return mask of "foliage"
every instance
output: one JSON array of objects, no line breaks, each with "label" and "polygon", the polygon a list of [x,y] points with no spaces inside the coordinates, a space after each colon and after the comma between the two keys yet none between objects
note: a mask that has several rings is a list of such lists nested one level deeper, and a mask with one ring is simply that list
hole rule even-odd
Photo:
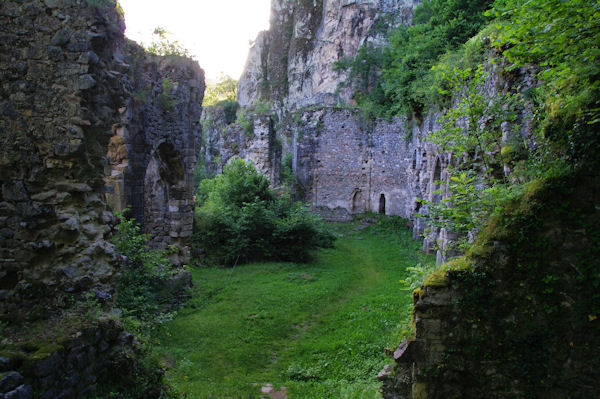
[{"label": "foliage", "polygon": [[155,341],[155,346],[162,356],[177,358],[176,364],[168,373],[171,380],[182,396],[202,398],[219,397],[251,398],[262,395],[256,382],[273,383],[275,390],[284,385],[292,398],[354,398],[359,399],[380,397],[379,384],[374,377],[388,361],[383,348],[397,346],[404,325],[410,323],[412,298],[409,294],[398,295],[399,280],[405,278],[407,265],[433,262],[432,256],[424,254],[404,222],[382,218],[379,224],[357,230],[364,225],[360,222],[330,225],[340,237],[333,248],[316,250],[313,261],[306,264],[292,263],[272,263],[250,264],[235,269],[197,268],[193,270],[196,292],[187,309],[180,311],[177,318],[168,324]]},{"label": "foliage", "polygon": [[237,115],[236,123],[238,123],[242,128],[247,137],[252,137],[254,133],[254,121],[251,109],[247,108],[243,108]]},{"label": "foliage", "polygon": [[221,75],[218,81],[213,85],[207,85],[204,96],[203,105],[214,105],[223,101],[236,102],[237,98],[237,80],[227,75]]},{"label": "foliage", "polygon": [[332,235],[327,232],[317,216],[312,214],[302,204],[292,202],[288,196],[277,197],[269,187],[269,182],[266,177],[258,173],[252,164],[247,164],[242,160],[236,159],[225,167],[223,173],[215,178],[202,181],[198,197],[200,206],[196,212],[196,231],[194,235],[196,244],[205,250],[209,257],[221,263],[230,265],[253,260],[271,259],[292,260],[306,260],[311,249],[330,246],[333,240]]},{"label": "foliage", "polygon": [[295,179],[292,167],[293,157],[292,153],[287,153],[282,157],[281,166],[281,175],[282,181],[286,187],[291,187]]},{"label": "foliage", "polygon": [[423,285],[428,277],[436,270],[435,262],[424,263],[419,263],[414,266],[407,267],[407,277],[399,282],[404,285],[403,289],[411,292],[417,289]]},{"label": "foliage", "polygon": [[230,124],[236,121],[236,115],[239,108],[239,104],[235,101],[228,100],[224,100],[219,102],[215,104],[215,108],[216,107],[222,108],[225,118],[225,123],[229,125]]},{"label": "foliage", "polygon": [[416,8],[412,26],[401,25],[390,35],[390,45],[383,50],[366,43],[353,61],[344,59],[336,64],[337,70],[349,70],[347,83],[355,88],[355,98],[360,106],[365,108],[367,113],[382,116],[405,114],[420,116],[424,109],[438,94],[434,87],[435,75],[430,70],[444,54],[458,49],[481,29],[488,22],[483,12],[492,4],[492,0],[426,0]]},{"label": "foliage", "polygon": [[162,86],[161,97],[161,104],[164,110],[169,111],[173,111],[176,101],[174,97],[174,93],[173,92],[175,87],[172,81],[168,78],[163,78],[161,85]]},{"label": "foliage", "polygon": [[102,7],[109,6],[114,7],[122,19],[124,17],[124,13],[123,9],[118,0],[86,0],[87,4],[93,7],[100,8],[104,8]]},{"label": "foliage", "polygon": [[175,251],[175,247],[170,247],[166,250],[150,249],[147,243],[150,236],[146,234],[142,234],[139,226],[134,219],[128,219],[120,214],[120,222],[117,227],[119,233],[114,236],[114,241],[119,252],[126,257],[126,265],[122,270],[116,298],[116,306],[123,310],[123,318],[128,328],[139,334],[146,334],[155,327],[170,319],[174,315],[168,311],[174,301],[173,294],[167,287],[167,282],[180,270],[174,269],[168,257],[169,254]]},{"label": "foliage", "polygon": [[177,40],[173,40],[169,38],[170,32],[159,26],[153,30],[153,41],[149,45],[144,47],[149,53],[161,56],[169,56],[190,57],[189,51]]},{"label": "foliage", "polygon": [[573,163],[599,164],[600,138],[598,132],[600,121],[600,53],[597,49],[600,45],[600,4],[596,1],[575,0],[566,2],[558,0],[543,1],[539,0],[497,0],[490,14],[498,19],[499,34],[494,41],[494,45],[499,48],[515,68],[529,64],[535,64],[539,71],[537,75],[542,85],[535,91],[542,104],[538,114],[540,126],[545,137],[553,143],[555,153],[565,156]]},{"label": "foliage", "polygon": [[[472,68],[447,70],[443,71],[448,90],[439,89],[444,94],[457,96],[455,103],[440,117],[441,129],[433,132],[427,139],[437,144],[442,152],[450,152],[456,162],[448,167],[449,176],[447,181],[438,182],[437,197],[445,195],[443,199],[431,202],[425,201],[428,211],[424,216],[429,224],[458,234],[458,239],[453,243],[463,249],[468,243],[468,238],[478,232],[495,212],[501,211],[504,203],[519,193],[524,178],[515,173],[507,176],[506,171],[512,169],[518,171],[516,164],[526,162],[516,156],[516,148],[522,141],[517,130],[520,126],[515,119],[522,100],[520,94],[498,93],[487,93],[483,86],[489,75],[480,64],[474,71]],[[509,152],[509,137],[512,145]]]}]

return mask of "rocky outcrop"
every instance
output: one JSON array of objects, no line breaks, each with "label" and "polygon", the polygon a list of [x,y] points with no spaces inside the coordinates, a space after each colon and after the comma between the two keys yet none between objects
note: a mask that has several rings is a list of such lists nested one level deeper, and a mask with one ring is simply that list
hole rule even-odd
[{"label": "rocky outcrop", "polygon": [[420,0],[272,0],[270,29],[259,35],[249,53],[246,66],[238,85],[238,100],[243,107],[259,101],[271,102],[281,115],[280,110],[292,110],[311,105],[324,105],[333,106],[351,101],[351,89],[338,91],[338,85],[346,77],[334,70],[334,63],[344,57],[353,58],[357,55],[360,46],[368,42],[380,45],[385,39],[385,34],[390,27],[400,23],[410,23],[413,10]]},{"label": "rocky outcrop", "polygon": [[276,135],[273,124],[273,118],[266,112],[258,113],[250,109],[241,111],[236,121],[236,109],[226,111],[222,104],[205,108],[202,118],[203,128],[203,138],[205,145],[202,151],[202,159],[205,176],[211,176],[222,172],[225,165],[233,158],[240,158],[247,162],[251,162],[259,172],[268,177],[272,186],[276,186],[280,183],[281,177],[280,171],[281,165],[281,144]]},{"label": "rocky outcrop", "polygon": [[[22,317],[30,308],[25,303],[44,303],[46,311],[62,307],[72,297],[91,290],[103,300],[109,299],[118,278],[119,258],[110,242],[112,211],[131,206],[137,219],[145,224],[146,231],[155,235],[155,245],[183,244],[191,232],[193,179],[200,134],[200,106],[204,87],[202,70],[191,60],[150,58],[136,45],[123,38],[124,23],[112,1],[93,2],[37,0],[33,1],[4,1],[0,7],[0,76],[0,141],[0,311],[2,319]],[[181,253],[179,260],[184,262],[186,253]]]}]

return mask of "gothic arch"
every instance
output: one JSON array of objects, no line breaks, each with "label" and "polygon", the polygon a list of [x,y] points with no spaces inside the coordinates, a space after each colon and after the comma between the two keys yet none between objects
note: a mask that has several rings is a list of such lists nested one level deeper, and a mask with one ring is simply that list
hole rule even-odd
[{"label": "gothic arch", "polygon": [[357,213],[361,213],[365,211],[365,201],[364,196],[361,189],[356,188],[353,192],[352,197],[352,204],[351,211],[353,214]]},{"label": "gothic arch", "polygon": [[379,198],[379,202],[378,213],[381,214],[386,214],[386,198],[384,194],[382,193],[381,193]]},{"label": "gothic arch", "polygon": [[441,189],[441,162],[439,157],[436,159],[433,173],[432,184],[432,196],[433,202],[439,202],[441,199],[441,193],[439,193],[435,192]]},{"label": "gothic arch", "polygon": [[185,198],[185,179],[184,166],[180,154],[170,142],[162,141],[152,153],[146,169],[144,180],[144,221],[145,231],[157,237],[165,237],[173,232],[177,233],[179,229],[173,224],[174,220],[172,213],[179,213],[180,204]]}]

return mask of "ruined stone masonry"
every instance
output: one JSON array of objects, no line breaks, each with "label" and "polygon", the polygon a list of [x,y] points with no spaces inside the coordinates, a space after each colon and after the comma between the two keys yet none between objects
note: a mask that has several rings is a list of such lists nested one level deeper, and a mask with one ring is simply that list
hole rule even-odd
[{"label": "ruined stone masonry", "polygon": [[[204,87],[203,74],[197,63],[187,59],[150,57],[138,46],[123,37],[124,22],[114,8],[72,0],[47,0],[43,1],[4,1],[0,10],[1,93],[0,104],[1,120],[0,177],[2,188],[0,200],[0,303],[5,315],[17,310],[25,300],[53,300],[62,295],[70,295],[93,288],[107,298],[113,290],[118,269],[117,255],[109,241],[113,210],[120,211],[129,206],[137,220],[143,223],[146,232],[153,234],[155,247],[176,244],[184,248],[192,227],[192,203],[193,179],[201,129],[199,122]],[[187,253],[183,250],[176,261],[185,262]]]},{"label": "ruined stone masonry", "polygon": [[272,116],[249,112],[246,117],[248,125],[244,128],[240,123],[233,121],[226,113],[222,106],[217,105],[204,108],[202,117],[204,145],[201,151],[204,171],[208,177],[222,172],[225,165],[233,158],[240,158],[247,162],[252,162],[259,172],[268,177],[272,185],[276,186],[280,183],[281,153],[282,149],[275,133]]},{"label": "ruined stone masonry", "polygon": [[192,232],[194,175],[201,142],[201,106],[204,90],[203,72],[195,61],[175,56],[162,58],[148,55],[135,43],[127,42],[125,54],[132,78],[128,89],[130,94],[120,111],[120,122],[114,126],[115,134],[110,141],[107,157],[110,169],[106,170],[107,196],[109,204],[118,212],[130,206],[132,216],[143,223],[144,231],[152,236],[152,243],[155,247],[164,248],[168,245],[176,245],[182,250],[173,260],[175,264],[183,264],[190,258],[185,245]]},{"label": "ruined stone masonry", "polygon": [[117,285],[122,259],[115,251],[111,238],[116,220],[113,213],[129,207],[133,215],[153,237],[152,245],[159,248],[174,243],[182,249],[173,259],[177,265],[188,261],[187,241],[192,231],[193,181],[201,135],[200,115],[204,88],[203,72],[195,61],[178,57],[159,57],[146,54],[143,48],[123,37],[124,23],[112,1],[60,0],[6,1],[0,4],[0,321],[18,326],[20,322],[40,322],[54,315],[62,315],[63,326],[55,334],[48,330],[43,333],[48,342],[19,343],[20,336],[9,339],[15,344],[4,351],[7,339],[2,337],[3,351],[0,355],[0,397],[84,397],[105,374],[105,370],[118,364],[118,357],[129,350],[120,377],[127,378],[135,363],[133,337],[125,333],[118,323],[109,321],[69,334],[70,321],[61,313],[74,303],[81,303],[91,296],[99,302],[110,301]]},{"label": "ruined stone masonry", "polygon": [[392,365],[386,366],[378,376],[383,397],[388,399],[465,398],[485,398],[502,399],[547,397],[561,399],[597,397],[600,360],[600,328],[597,317],[598,301],[597,285],[599,248],[594,243],[600,235],[599,223],[600,181],[597,171],[582,171],[563,177],[530,185],[523,197],[514,201],[507,206],[504,214],[493,219],[464,258],[458,260],[428,278],[424,285],[413,293],[415,336],[395,349]]}]

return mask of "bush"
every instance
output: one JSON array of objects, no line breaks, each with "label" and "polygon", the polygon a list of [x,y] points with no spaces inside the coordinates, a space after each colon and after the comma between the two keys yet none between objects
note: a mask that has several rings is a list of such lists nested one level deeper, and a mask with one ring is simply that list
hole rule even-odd
[{"label": "bush", "polygon": [[280,260],[295,261],[308,259],[310,250],[319,247],[331,246],[334,236],[325,230],[319,218],[311,213],[299,203],[295,203],[287,196],[277,197],[269,187],[268,179],[258,173],[252,164],[246,164],[243,160],[237,159],[225,167],[223,174],[212,179],[205,180],[201,183],[198,207],[195,216],[195,224],[194,243],[205,251],[210,260],[227,265],[260,260]]},{"label": "bush", "polygon": [[126,257],[126,265],[121,271],[121,277],[117,291],[116,300],[116,306],[123,311],[123,320],[127,328],[138,334],[146,334],[155,327],[170,319],[173,315],[169,311],[175,301],[174,294],[169,288],[172,277],[181,271],[173,268],[168,255],[176,250],[173,246],[166,250],[150,249],[147,244],[150,235],[140,233],[140,226],[136,224],[135,219],[128,219],[121,215],[121,220],[118,226],[118,234],[113,238],[119,252]]}]

